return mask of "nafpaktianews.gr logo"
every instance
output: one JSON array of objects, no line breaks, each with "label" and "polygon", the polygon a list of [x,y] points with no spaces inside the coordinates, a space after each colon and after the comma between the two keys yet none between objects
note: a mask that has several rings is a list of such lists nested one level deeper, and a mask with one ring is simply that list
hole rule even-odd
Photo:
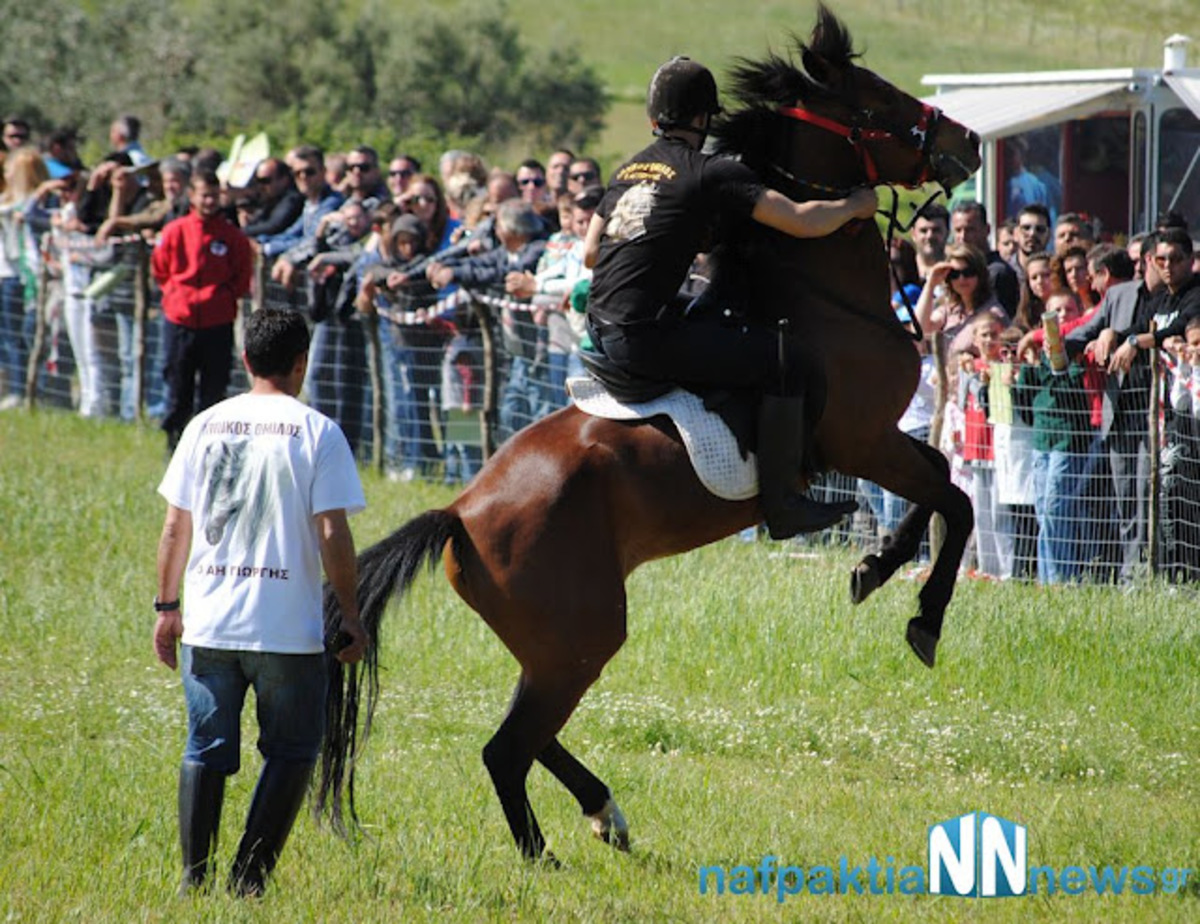
[{"label": "nafpaktianews.gr logo", "polygon": [[932,894],[963,897],[1016,897],[1026,895],[1080,894],[1091,891],[1100,894],[1173,894],[1183,889],[1193,869],[1165,866],[1065,866],[1060,869],[1047,865],[1029,866],[1027,827],[985,812],[973,812],[932,825],[928,830],[928,868],[915,865],[899,866],[893,856],[881,861],[876,857],[854,864],[843,854],[835,864],[805,867],[783,864],[774,856],[764,856],[757,866],[701,866],[699,870],[699,894],[773,894],[778,902],[805,892],[815,895],[878,894]]}]

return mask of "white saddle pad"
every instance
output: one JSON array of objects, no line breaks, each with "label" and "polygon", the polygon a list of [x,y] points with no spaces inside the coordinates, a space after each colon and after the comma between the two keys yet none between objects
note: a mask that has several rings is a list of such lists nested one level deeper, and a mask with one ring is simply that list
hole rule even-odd
[{"label": "white saddle pad", "polygon": [[742,459],[735,436],[719,416],[705,409],[700,398],[684,389],[676,389],[652,401],[635,404],[625,404],[612,397],[598,380],[590,377],[576,377],[568,380],[567,388],[576,406],[590,415],[612,420],[637,420],[665,414],[673,421],[687,450],[695,471],[703,485],[713,494],[726,500],[744,500],[758,495],[756,456],[752,452],[747,459]]}]

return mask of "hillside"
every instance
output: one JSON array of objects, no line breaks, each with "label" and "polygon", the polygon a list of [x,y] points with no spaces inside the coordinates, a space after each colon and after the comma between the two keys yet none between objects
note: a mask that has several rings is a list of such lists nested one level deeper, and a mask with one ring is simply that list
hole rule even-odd
[{"label": "hillside", "polygon": [[[1200,67],[1200,4],[1194,0],[1149,0],[1140,4],[1114,4],[1091,0],[1063,0],[1055,5],[1029,0],[953,1],[949,0],[840,0],[829,5],[850,26],[867,65],[907,91],[921,93],[920,76],[937,72],[977,72],[1159,65],[1163,39],[1177,31],[1196,38],[1189,63]],[[614,100],[601,150],[607,155],[620,155],[646,139],[641,105],[645,84],[656,63],[683,52],[710,65],[719,75],[737,55],[758,56],[768,49],[785,51],[790,33],[808,34],[814,19],[814,0],[760,0],[752,5],[724,0],[579,0],[550,7],[535,0],[509,0],[510,11],[531,43],[574,44],[602,75]]]}]

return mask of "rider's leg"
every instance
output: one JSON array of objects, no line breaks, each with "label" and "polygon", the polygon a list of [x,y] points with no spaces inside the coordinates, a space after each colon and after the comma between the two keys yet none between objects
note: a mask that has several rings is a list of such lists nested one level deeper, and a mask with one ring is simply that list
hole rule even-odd
[{"label": "rider's leg", "polygon": [[607,332],[603,344],[608,357],[637,375],[684,384],[702,384],[755,389],[765,394],[759,410],[758,464],[763,511],[771,536],[778,539],[829,527],[858,508],[852,501],[826,504],[812,500],[796,489],[803,467],[805,441],[807,437],[804,368],[810,363],[799,340],[767,328],[719,316],[696,320],[690,319]]}]

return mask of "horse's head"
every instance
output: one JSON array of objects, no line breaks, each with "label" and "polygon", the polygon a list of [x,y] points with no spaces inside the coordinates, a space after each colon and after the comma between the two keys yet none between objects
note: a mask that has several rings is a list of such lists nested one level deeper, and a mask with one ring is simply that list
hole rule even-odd
[{"label": "horse's head", "polygon": [[713,130],[720,150],[738,153],[769,182],[794,198],[812,198],[862,185],[894,184],[912,187],[935,181],[948,191],[980,167],[978,135],[855,63],[857,57],[847,28],[822,4],[809,42],[796,41],[804,70],[773,54],[761,62],[742,60],[733,72],[732,94],[746,107],[728,117]]}]

